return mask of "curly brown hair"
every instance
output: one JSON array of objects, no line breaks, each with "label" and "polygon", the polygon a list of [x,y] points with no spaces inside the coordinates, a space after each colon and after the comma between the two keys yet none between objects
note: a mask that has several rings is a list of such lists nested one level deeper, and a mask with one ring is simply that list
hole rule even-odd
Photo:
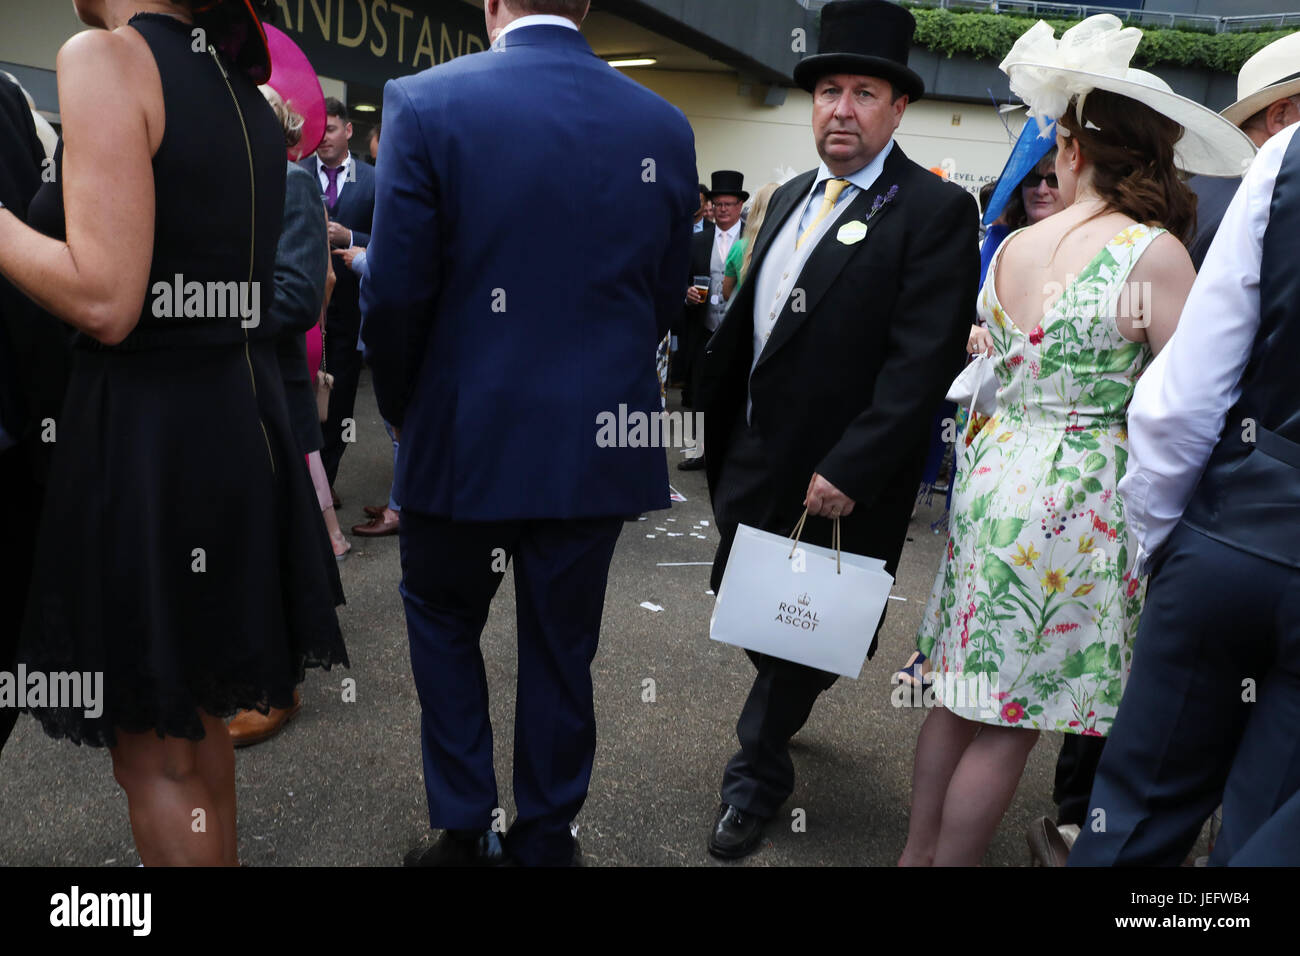
[{"label": "curly brown hair", "polygon": [[1195,235],[1197,196],[1184,182],[1175,165],[1175,146],[1184,132],[1179,124],[1134,99],[1104,90],[1095,90],[1087,96],[1080,125],[1074,100],[1057,123],[1075,140],[1093,167],[1093,185],[1107,212],[1120,212],[1145,225],[1163,227],[1186,244]]}]

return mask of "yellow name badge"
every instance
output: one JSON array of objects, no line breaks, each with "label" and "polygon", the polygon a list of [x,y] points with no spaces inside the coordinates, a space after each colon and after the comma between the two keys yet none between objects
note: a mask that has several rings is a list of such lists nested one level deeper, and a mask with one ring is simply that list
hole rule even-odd
[{"label": "yellow name badge", "polygon": [[861,242],[866,237],[868,230],[867,223],[860,221],[853,221],[841,226],[836,237],[841,244],[850,245]]}]

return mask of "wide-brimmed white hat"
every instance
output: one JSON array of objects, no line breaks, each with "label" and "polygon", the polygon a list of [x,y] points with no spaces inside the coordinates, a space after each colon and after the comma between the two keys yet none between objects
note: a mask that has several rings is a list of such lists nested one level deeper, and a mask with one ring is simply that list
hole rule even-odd
[{"label": "wide-brimmed white hat", "polygon": [[1252,141],[1230,121],[1206,107],[1176,93],[1158,76],[1128,66],[1143,33],[1134,27],[1124,28],[1119,18],[1105,13],[1087,18],[1056,39],[1052,27],[1042,20],[1020,37],[1000,66],[1010,79],[1011,90],[1027,104],[1031,116],[1043,124],[1064,114],[1072,99],[1077,96],[1076,113],[1082,123],[1083,104],[1088,93],[1100,88],[1132,99],[1179,124],[1185,130],[1175,147],[1177,166],[1187,172],[1218,177],[1239,177],[1246,171],[1256,152]]},{"label": "wide-brimmed white hat", "polygon": [[1277,101],[1300,93],[1300,31],[1273,42],[1257,52],[1244,64],[1238,75],[1238,100],[1220,114],[1238,127],[1256,113]]}]

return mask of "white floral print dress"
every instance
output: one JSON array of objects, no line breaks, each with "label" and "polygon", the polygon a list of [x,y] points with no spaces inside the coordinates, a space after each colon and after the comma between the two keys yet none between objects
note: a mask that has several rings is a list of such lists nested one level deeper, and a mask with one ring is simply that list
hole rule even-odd
[{"label": "white floral print dress", "polygon": [[946,684],[983,685],[986,694],[949,695],[946,707],[964,717],[992,724],[1105,736],[1113,721],[1130,667],[1133,640],[1145,596],[1145,582],[1131,577],[1124,510],[1116,489],[1127,464],[1126,412],[1138,379],[1151,357],[1150,347],[1124,339],[1115,322],[1122,296],[1132,295],[1127,278],[1139,258],[1163,230],[1135,224],[1110,241],[1028,336],[1011,322],[996,298],[996,270],[1005,241],[990,267],[978,304],[995,344],[995,369],[999,382],[997,410],[991,418],[975,422],[957,448],[961,456],[946,553],[924,615],[917,643]]}]

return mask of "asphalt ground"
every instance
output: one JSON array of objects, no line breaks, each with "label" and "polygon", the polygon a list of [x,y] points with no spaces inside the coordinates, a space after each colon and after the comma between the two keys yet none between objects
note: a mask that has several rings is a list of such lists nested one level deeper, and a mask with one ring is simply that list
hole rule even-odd
[{"label": "asphalt ground", "polygon": [[[891,706],[889,676],[909,655],[945,540],[929,530],[941,507],[921,507],[913,521],[892,600],[879,652],[858,680],[842,679],[819,700],[806,727],[793,742],[797,788],[754,855],[739,864],[721,864],[706,853],[723,767],[736,748],[735,723],[755,672],[741,649],[709,641],[708,566],[717,543],[703,472],[678,472],[679,451],[669,451],[671,484],[688,500],[625,527],[611,567],[600,650],[593,667],[599,740],[590,795],[577,823],[587,866],[893,866],[906,842],[913,749],[924,712]],[[394,866],[428,831],[419,742],[419,707],[411,675],[400,597],[398,539],[353,539],[354,550],[341,569],[348,602],[340,614],[353,668],[308,674],[302,712],[276,739],[237,752],[241,860],[251,866]],[[31,719],[23,716],[0,761],[0,865],[134,866],[136,862],[124,796],[113,780],[107,752],[48,739]],[[501,807],[513,817],[510,777],[516,662],[513,584],[506,575],[481,640],[489,681]],[[367,374],[357,401],[358,441],[344,456],[338,483],[344,528],[363,520],[361,506],[387,500],[392,449],[379,418]],[[985,862],[999,867],[1028,864],[1024,830],[1035,817],[1053,814],[1052,775],[1061,735],[1043,734]],[[345,702],[344,678],[355,679],[355,702]]]}]

